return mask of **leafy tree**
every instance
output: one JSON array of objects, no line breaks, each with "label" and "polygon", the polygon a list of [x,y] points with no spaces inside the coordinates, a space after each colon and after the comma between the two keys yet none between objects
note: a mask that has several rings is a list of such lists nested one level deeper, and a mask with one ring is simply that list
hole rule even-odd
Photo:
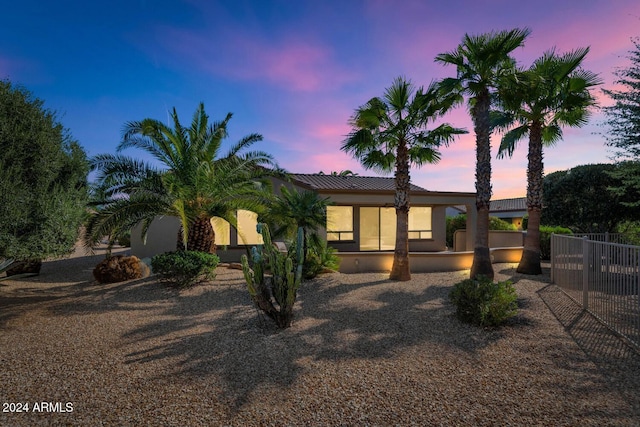
[{"label": "leafy tree", "polygon": [[12,266],[32,264],[35,273],[39,271],[40,261],[45,258],[61,256],[71,252],[78,238],[80,226],[84,217],[88,195],[86,179],[88,168],[85,152],[58,120],[55,112],[44,108],[44,102],[36,98],[26,89],[12,84],[8,81],[0,81],[0,258],[10,258],[21,262]]},{"label": "leafy tree", "polygon": [[[632,221],[637,219],[640,213],[637,208],[630,208],[621,205],[621,197],[607,190],[611,187],[619,186],[619,181],[610,173],[620,166],[612,164],[579,165],[566,171],[560,171],[549,174],[544,178],[543,191],[545,200],[541,220],[542,225],[569,227],[574,233],[617,232],[619,225],[628,220]],[[635,197],[629,193],[628,198]],[[640,195],[636,193],[635,198]]]},{"label": "leafy tree", "polygon": [[420,88],[416,91],[412,83],[404,78],[398,77],[386,91],[383,98],[376,97],[356,110],[350,121],[353,130],[344,141],[341,149],[359,159],[365,168],[386,172],[395,171],[395,207],[397,219],[394,258],[390,279],[403,281],[410,280],[410,272],[408,252],[408,215],[410,207],[409,195],[410,185],[410,164],[421,166],[426,163],[434,163],[440,160],[439,147],[452,141],[456,135],[466,133],[464,129],[455,128],[445,122],[429,131],[426,126],[450,109],[457,99],[457,94],[440,92],[437,84],[431,83],[426,89]]},{"label": "leafy tree", "polygon": [[226,154],[220,155],[222,143],[227,136],[227,125],[232,116],[230,112],[222,121],[210,123],[202,102],[196,110],[190,126],[184,128],[174,107],[172,112],[173,128],[151,118],[126,124],[123,138],[117,149],[138,148],[150,154],[162,165],[161,170],[128,156],[105,154],[92,158],[92,167],[99,171],[98,181],[100,189],[96,194],[105,194],[105,198],[96,202],[97,208],[86,225],[89,245],[104,235],[119,234],[141,222],[144,235],[155,216],[169,215],[178,217],[182,223],[176,247],[200,252],[216,252],[215,237],[210,218],[214,216],[221,217],[235,226],[237,221],[234,215],[237,209],[260,210],[268,196],[264,190],[269,187],[266,177],[280,172],[270,155],[261,151],[246,151],[263,137],[257,134],[248,135],[232,146]]},{"label": "leafy tree", "polygon": [[589,108],[596,103],[589,90],[601,82],[595,74],[579,68],[590,48],[582,48],[560,56],[551,50],[536,60],[530,68],[508,76],[503,80],[499,92],[499,101],[506,111],[494,114],[501,128],[506,129],[500,145],[498,157],[512,156],[518,142],[528,136],[527,202],[528,225],[522,256],[517,269],[518,273],[531,274],[541,274],[540,219],[543,202],[542,184],[543,180],[543,147],[552,145],[563,138],[562,126],[579,127],[587,123],[589,115]]},{"label": "leafy tree", "polygon": [[513,72],[515,62],[510,55],[512,51],[523,45],[524,40],[530,34],[530,29],[515,29],[508,31],[494,32],[477,35],[465,35],[456,50],[437,55],[435,60],[444,64],[455,65],[458,75],[453,78],[447,78],[442,81],[442,90],[446,92],[455,91],[468,96],[468,103],[476,137],[476,206],[478,210],[473,264],[471,270],[471,279],[483,275],[493,279],[494,274],[490,256],[488,222],[491,194],[491,152],[490,139],[492,131],[489,112],[492,98],[501,76]]},{"label": "leafy tree", "polygon": [[[621,186],[611,188],[618,197],[628,193],[640,193],[640,39],[632,39],[635,48],[629,52],[628,58],[632,63],[626,68],[618,69],[614,73],[618,78],[615,83],[623,88],[619,90],[609,90],[603,89],[604,93],[613,99],[614,104],[603,108],[606,118],[605,125],[609,130],[605,135],[608,145],[617,149],[616,158],[623,160],[621,167],[612,172],[615,178],[621,180]],[[640,207],[640,198],[624,199],[623,204],[628,207]]]},{"label": "leafy tree", "polygon": [[617,156],[633,160],[640,160],[640,38],[632,39],[635,48],[629,52],[628,58],[632,63],[626,68],[618,69],[614,73],[618,79],[614,82],[621,87],[620,91],[603,89],[604,93],[613,99],[614,104],[603,108],[606,118],[605,125],[610,129],[606,135],[608,145],[617,149]]}]

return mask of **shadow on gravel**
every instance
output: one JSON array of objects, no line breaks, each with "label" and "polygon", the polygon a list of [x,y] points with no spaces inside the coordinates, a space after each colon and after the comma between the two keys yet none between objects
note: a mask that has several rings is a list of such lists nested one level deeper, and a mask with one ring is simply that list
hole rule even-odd
[{"label": "shadow on gravel", "polygon": [[[254,308],[241,278],[230,279],[227,274],[219,274],[216,286],[203,288],[202,292],[174,297],[163,311],[150,322],[136,326],[122,336],[125,341],[136,346],[136,350],[127,354],[125,363],[133,365],[178,360],[169,370],[158,374],[158,379],[191,376],[199,379],[210,376],[212,381],[223,379],[225,399],[229,399],[229,407],[238,410],[248,401],[256,390],[269,386],[289,387],[310,364],[346,360],[388,360],[408,348],[426,343],[444,347],[455,357],[471,357],[480,350],[503,337],[501,329],[484,330],[460,323],[453,317],[453,308],[448,302],[449,284],[428,286],[405,283],[394,284],[378,275],[358,275],[362,282],[345,284],[330,275],[302,284],[296,304],[296,315],[293,327],[280,332]],[[514,323],[511,328],[525,328],[531,325]]]},{"label": "shadow on gravel", "polygon": [[636,417],[640,418],[640,352],[622,339],[571,299],[557,285],[549,285],[537,292],[551,311],[589,358],[601,371],[604,377],[608,379],[612,387],[618,390],[632,407]]}]

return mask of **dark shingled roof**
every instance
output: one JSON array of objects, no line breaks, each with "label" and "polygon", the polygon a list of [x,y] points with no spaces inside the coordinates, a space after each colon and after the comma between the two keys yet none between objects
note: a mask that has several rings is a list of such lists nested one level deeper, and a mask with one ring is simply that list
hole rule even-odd
[{"label": "dark shingled roof", "polygon": [[520,198],[515,198],[494,200],[490,201],[490,212],[518,211],[527,211],[526,201],[526,197],[522,197]]},{"label": "dark shingled roof", "polygon": [[[395,191],[394,178],[384,177],[345,176],[313,174],[291,174],[294,181],[313,190],[340,191],[369,191],[373,192],[380,191]],[[411,183],[410,191],[423,192],[428,190]]]}]

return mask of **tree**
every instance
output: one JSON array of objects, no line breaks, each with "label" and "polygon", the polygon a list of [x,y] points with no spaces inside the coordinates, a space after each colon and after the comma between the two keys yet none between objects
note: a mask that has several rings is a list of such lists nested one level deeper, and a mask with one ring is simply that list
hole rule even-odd
[{"label": "tree", "polygon": [[618,149],[616,154],[620,157],[635,160],[640,160],[640,39],[632,39],[635,48],[628,53],[631,64],[628,68],[619,69],[614,72],[617,78],[616,84],[623,87],[619,90],[611,90],[603,89],[604,93],[613,99],[614,104],[603,108],[606,118],[605,125],[610,129],[606,135],[608,145]]},{"label": "tree", "polygon": [[273,236],[276,237],[284,236],[288,238],[293,239],[299,227],[303,232],[303,257],[306,261],[306,256],[309,240],[313,240],[317,241],[319,237],[315,231],[320,227],[325,227],[327,217],[326,210],[328,205],[332,204],[329,199],[320,197],[316,192],[308,191],[298,191],[295,189],[289,189],[283,185],[280,190],[280,195],[276,196],[265,216],[273,226]]},{"label": "tree", "polygon": [[12,84],[8,81],[0,81],[0,176],[0,258],[15,259],[14,268],[20,264],[33,267],[32,272],[38,272],[41,259],[65,255],[73,251],[84,215],[88,196],[86,179],[88,168],[85,151],[58,120],[56,113],[44,107],[44,102],[36,98],[26,89]]},{"label": "tree", "polygon": [[456,78],[447,78],[442,81],[442,91],[456,91],[469,97],[468,103],[476,137],[476,206],[478,210],[474,251],[474,257],[471,270],[471,279],[481,275],[493,278],[494,274],[489,251],[489,235],[488,222],[490,202],[492,192],[491,183],[491,150],[490,139],[491,135],[490,110],[492,95],[495,91],[500,77],[505,74],[513,72],[515,62],[509,53],[523,45],[524,40],[530,33],[530,29],[514,29],[509,31],[494,32],[477,35],[465,35],[456,50],[437,55],[434,61],[456,66],[457,74]]},{"label": "tree", "polygon": [[236,226],[236,209],[260,210],[268,196],[263,190],[268,187],[267,176],[280,173],[271,156],[263,151],[246,151],[263,137],[251,133],[232,146],[226,154],[220,155],[223,140],[227,137],[227,125],[233,114],[228,114],[224,120],[210,124],[202,102],[194,114],[190,127],[183,127],[174,108],[172,112],[173,128],[151,118],[126,124],[122,141],[117,148],[118,152],[128,148],[136,148],[146,151],[163,166],[159,169],[138,160],[118,154],[103,154],[92,159],[92,167],[99,171],[98,182],[101,189],[95,194],[106,194],[105,198],[96,202],[98,208],[87,223],[88,244],[104,236],[126,230],[141,222],[144,235],[155,216],[168,215],[179,217],[181,224],[177,248],[215,253],[215,235],[210,220],[214,216],[221,217]]},{"label": "tree", "polygon": [[556,54],[554,50],[549,51],[535,61],[531,67],[506,77],[501,85],[499,92],[499,100],[505,110],[501,113],[496,112],[495,117],[500,127],[505,130],[498,153],[499,157],[512,156],[518,142],[528,136],[527,201],[528,226],[522,256],[516,272],[527,274],[541,274],[540,220],[543,203],[543,147],[552,145],[563,138],[562,126],[579,127],[587,123],[591,107],[596,103],[589,90],[599,84],[600,80],[595,74],[579,68],[590,48],[583,48],[561,55]]},{"label": "tree", "polygon": [[[608,145],[617,149],[615,154],[618,159],[624,160],[622,166],[613,171],[614,177],[621,180],[621,186],[611,188],[615,193],[620,196],[630,192],[640,193],[640,39],[632,39],[635,48],[629,52],[628,58],[632,63],[626,68],[619,69],[614,72],[617,78],[616,84],[622,86],[622,90],[609,90],[603,89],[604,93],[613,99],[614,104],[603,108],[606,118],[605,125],[609,130],[605,135]],[[628,207],[640,207],[640,198],[625,200],[624,205]]]},{"label": "tree", "polygon": [[541,220],[542,225],[569,227],[574,233],[617,232],[620,225],[627,221],[635,221],[640,215],[639,209],[626,207],[620,203],[625,199],[639,198],[640,192],[626,194],[623,198],[607,190],[611,187],[620,186],[620,182],[611,172],[619,168],[621,164],[594,164],[577,166],[568,170],[555,172],[545,176],[543,182],[544,204]]},{"label": "tree", "polygon": [[457,94],[440,92],[436,83],[431,83],[426,89],[420,88],[416,91],[412,83],[404,78],[398,77],[386,91],[383,98],[376,97],[357,109],[350,120],[352,130],[343,143],[341,149],[359,159],[363,166],[368,169],[375,169],[385,173],[395,170],[395,182],[396,238],[393,265],[389,279],[405,281],[411,279],[408,252],[408,215],[410,207],[409,193],[410,187],[410,165],[421,166],[426,163],[436,163],[441,157],[438,148],[451,142],[456,135],[466,133],[464,129],[455,128],[445,122],[429,131],[426,126],[450,109],[457,99]]},{"label": "tree", "polygon": [[270,204],[268,209],[263,217],[273,230],[272,234],[273,238],[285,238],[291,241],[295,240],[298,230],[302,231],[303,276],[305,279],[315,277],[317,270],[323,266],[313,260],[322,261],[321,256],[327,247],[326,243],[317,233],[318,228],[326,227],[327,217],[327,207],[333,203],[327,198],[322,198],[314,191],[299,191],[294,188],[290,189],[283,185],[280,190],[280,195],[276,195],[274,200]]}]

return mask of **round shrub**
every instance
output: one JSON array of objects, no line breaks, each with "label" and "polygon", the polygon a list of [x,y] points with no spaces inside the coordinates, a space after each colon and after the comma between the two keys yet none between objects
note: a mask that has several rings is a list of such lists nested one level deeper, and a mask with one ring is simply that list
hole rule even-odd
[{"label": "round shrub", "polygon": [[175,251],[161,254],[154,256],[151,260],[151,264],[153,272],[160,275],[163,279],[179,287],[188,287],[200,282],[213,279],[215,276],[215,270],[220,260],[217,255],[196,251]]},{"label": "round shrub", "polygon": [[140,259],[135,256],[116,255],[107,258],[103,260],[94,268],[93,273],[94,278],[100,283],[114,283],[143,278],[149,276],[149,268]]},{"label": "round shrub", "polygon": [[478,279],[468,279],[456,284],[450,293],[450,299],[456,307],[456,315],[461,321],[481,326],[498,326],[517,313],[517,294],[511,281],[495,282],[485,276],[479,276]]}]

